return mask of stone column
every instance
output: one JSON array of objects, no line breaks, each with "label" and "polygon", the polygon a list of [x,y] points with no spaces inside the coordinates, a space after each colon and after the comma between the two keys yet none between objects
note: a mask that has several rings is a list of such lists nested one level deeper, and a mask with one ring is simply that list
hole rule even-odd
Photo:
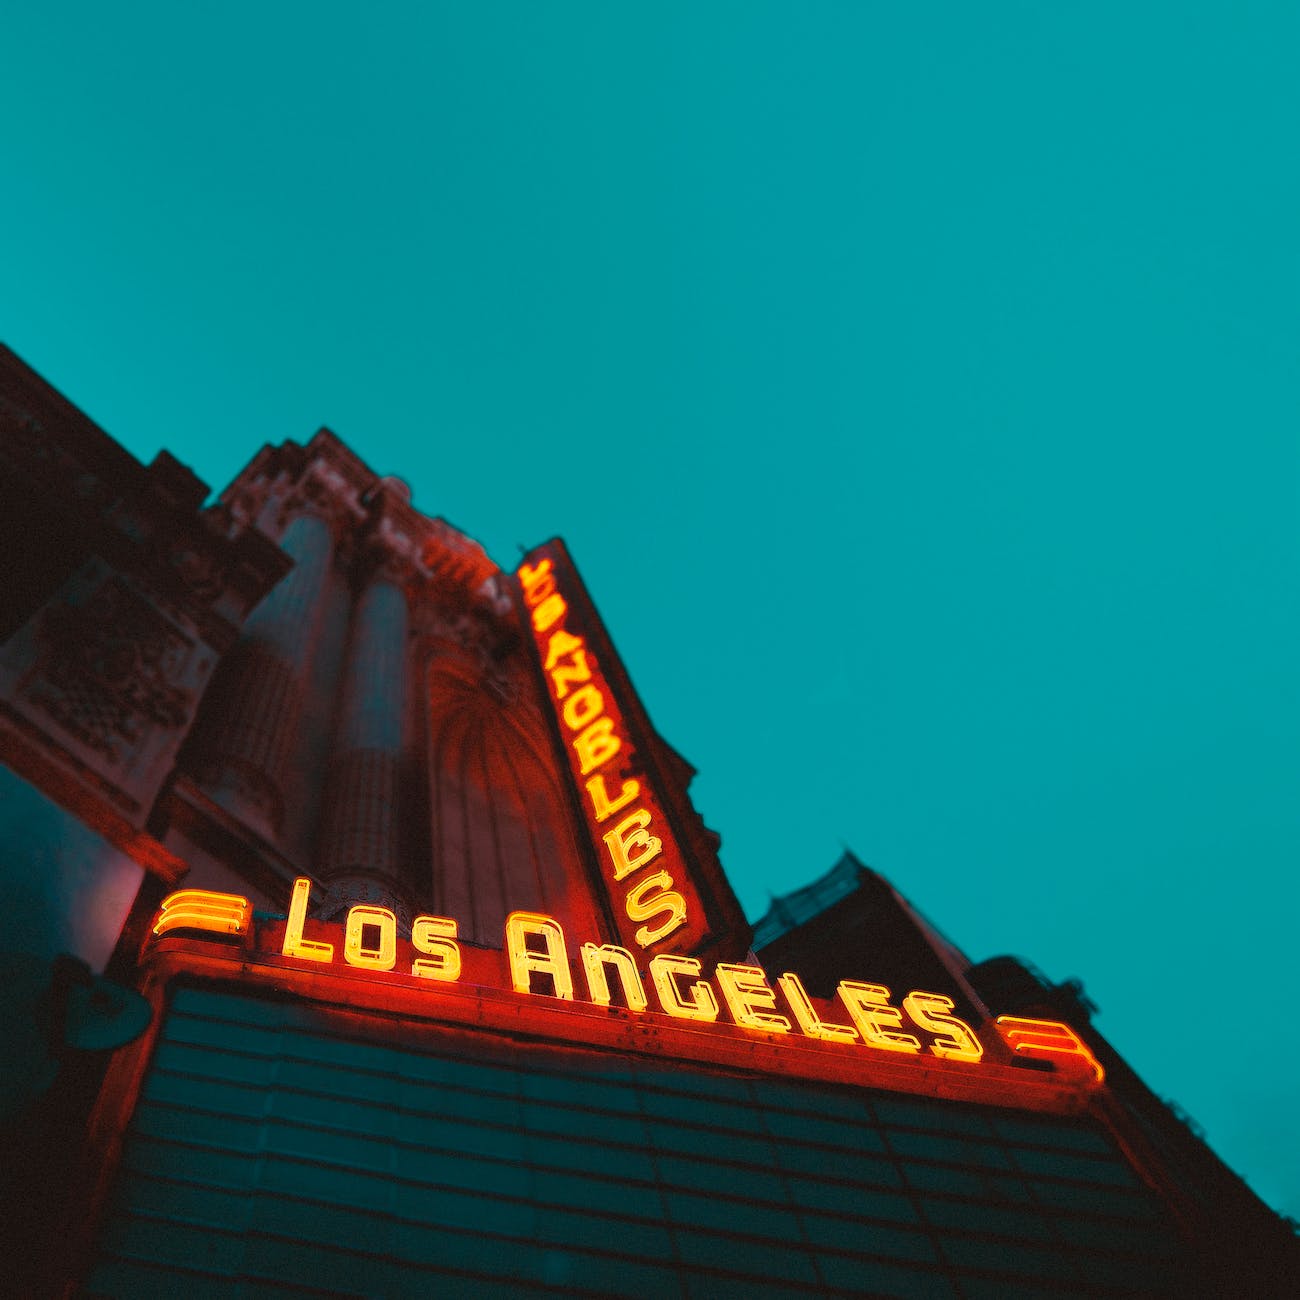
[{"label": "stone column", "polygon": [[411,912],[405,898],[399,824],[400,771],[407,692],[409,610],[406,593],[393,564],[383,564],[372,573],[360,591],[354,607],[316,863],[330,894],[320,915],[327,917],[355,902],[374,902],[393,908],[404,925],[409,925]]},{"label": "stone column", "polygon": [[334,550],[333,532],[327,519],[314,512],[299,514],[288,526],[279,544],[295,561],[294,567],[249,616],[239,641],[227,658],[205,704],[205,725],[196,742],[197,764],[202,779],[219,802],[238,805],[237,811],[254,814],[273,838],[283,819],[283,772],[293,750],[302,713],[307,666],[316,646]]}]

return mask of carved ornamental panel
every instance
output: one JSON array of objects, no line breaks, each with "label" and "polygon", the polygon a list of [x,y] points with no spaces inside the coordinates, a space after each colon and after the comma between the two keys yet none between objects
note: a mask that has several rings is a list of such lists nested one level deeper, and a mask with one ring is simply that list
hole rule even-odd
[{"label": "carved ornamental panel", "polygon": [[213,666],[214,653],[102,562],[90,561],[5,649],[0,675],[16,681],[11,706],[81,766],[96,774],[114,793],[116,802],[132,811],[148,810],[172,765]]}]

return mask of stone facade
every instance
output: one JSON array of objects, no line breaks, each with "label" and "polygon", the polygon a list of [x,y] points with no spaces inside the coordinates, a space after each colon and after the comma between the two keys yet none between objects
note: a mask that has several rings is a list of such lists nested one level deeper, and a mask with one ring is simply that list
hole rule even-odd
[{"label": "stone facade", "polygon": [[[327,430],[304,446],[288,443],[261,451],[221,497],[232,518],[265,530],[294,562],[292,570],[250,617],[215,677],[181,761],[174,798],[188,807],[174,847],[194,864],[192,883],[203,884],[204,811],[216,807],[235,828],[259,866],[250,876],[278,906],[291,874],[308,874],[323,885],[322,919],[331,919],[359,900],[390,906],[405,927],[416,910],[458,908],[468,938],[498,946],[505,912],[554,900],[555,882],[584,870],[506,578],[473,540],[415,510],[401,480],[377,476]],[[568,908],[574,922],[590,921],[590,904],[574,895]]]}]

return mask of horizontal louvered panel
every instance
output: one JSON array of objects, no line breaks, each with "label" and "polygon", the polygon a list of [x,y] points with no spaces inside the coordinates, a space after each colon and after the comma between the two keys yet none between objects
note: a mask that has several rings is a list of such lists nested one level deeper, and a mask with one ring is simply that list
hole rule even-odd
[{"label": "horizontal louvered panel", "polygon": [[1155,1205],[1104,1135],[1083,1121],[981,1110],[972,1106],[669,1067],[665,1063],[447,1035],[445,1051],[369,1039],[354,1018],[338,1023],[320,1008],[183,989],[175,998],[125,1146],[114,1211],[91,1287],[103,1293],[249,1296],[279,1285],[368,1295],[532,1293],[532,1286],[601,1294],[810,1295],[837,1289],[917,1296],[978,1292],[982,1284],[1014,1291],[1144,1275],[1170,1234]]}]

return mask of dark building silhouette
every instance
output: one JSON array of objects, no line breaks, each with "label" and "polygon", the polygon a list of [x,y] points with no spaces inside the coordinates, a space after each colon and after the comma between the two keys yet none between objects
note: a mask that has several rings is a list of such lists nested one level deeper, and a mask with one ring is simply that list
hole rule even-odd
[{"label": "dark building silhouette", "polygon": [[748,925],[688,793],[692,769],[656,732],[562,543],[546,542],[508,574],[461,532],[416,510],[402,481],[377,475],[331,432],[261,450],[212,506],[205,486],[166,453],[144,467],[10,354],[0,351],[0,481],[5,577],[0,602],[0,808],[11,919],[5,950],[3,1109],[7,1281],[18,1294],[278,1296],[452,1294],[1029,1296],[1296,1293],[1295,1237],[1095,1033],[1086,997],[1008,957],[974,964],[880,876],[852,856]]}]

